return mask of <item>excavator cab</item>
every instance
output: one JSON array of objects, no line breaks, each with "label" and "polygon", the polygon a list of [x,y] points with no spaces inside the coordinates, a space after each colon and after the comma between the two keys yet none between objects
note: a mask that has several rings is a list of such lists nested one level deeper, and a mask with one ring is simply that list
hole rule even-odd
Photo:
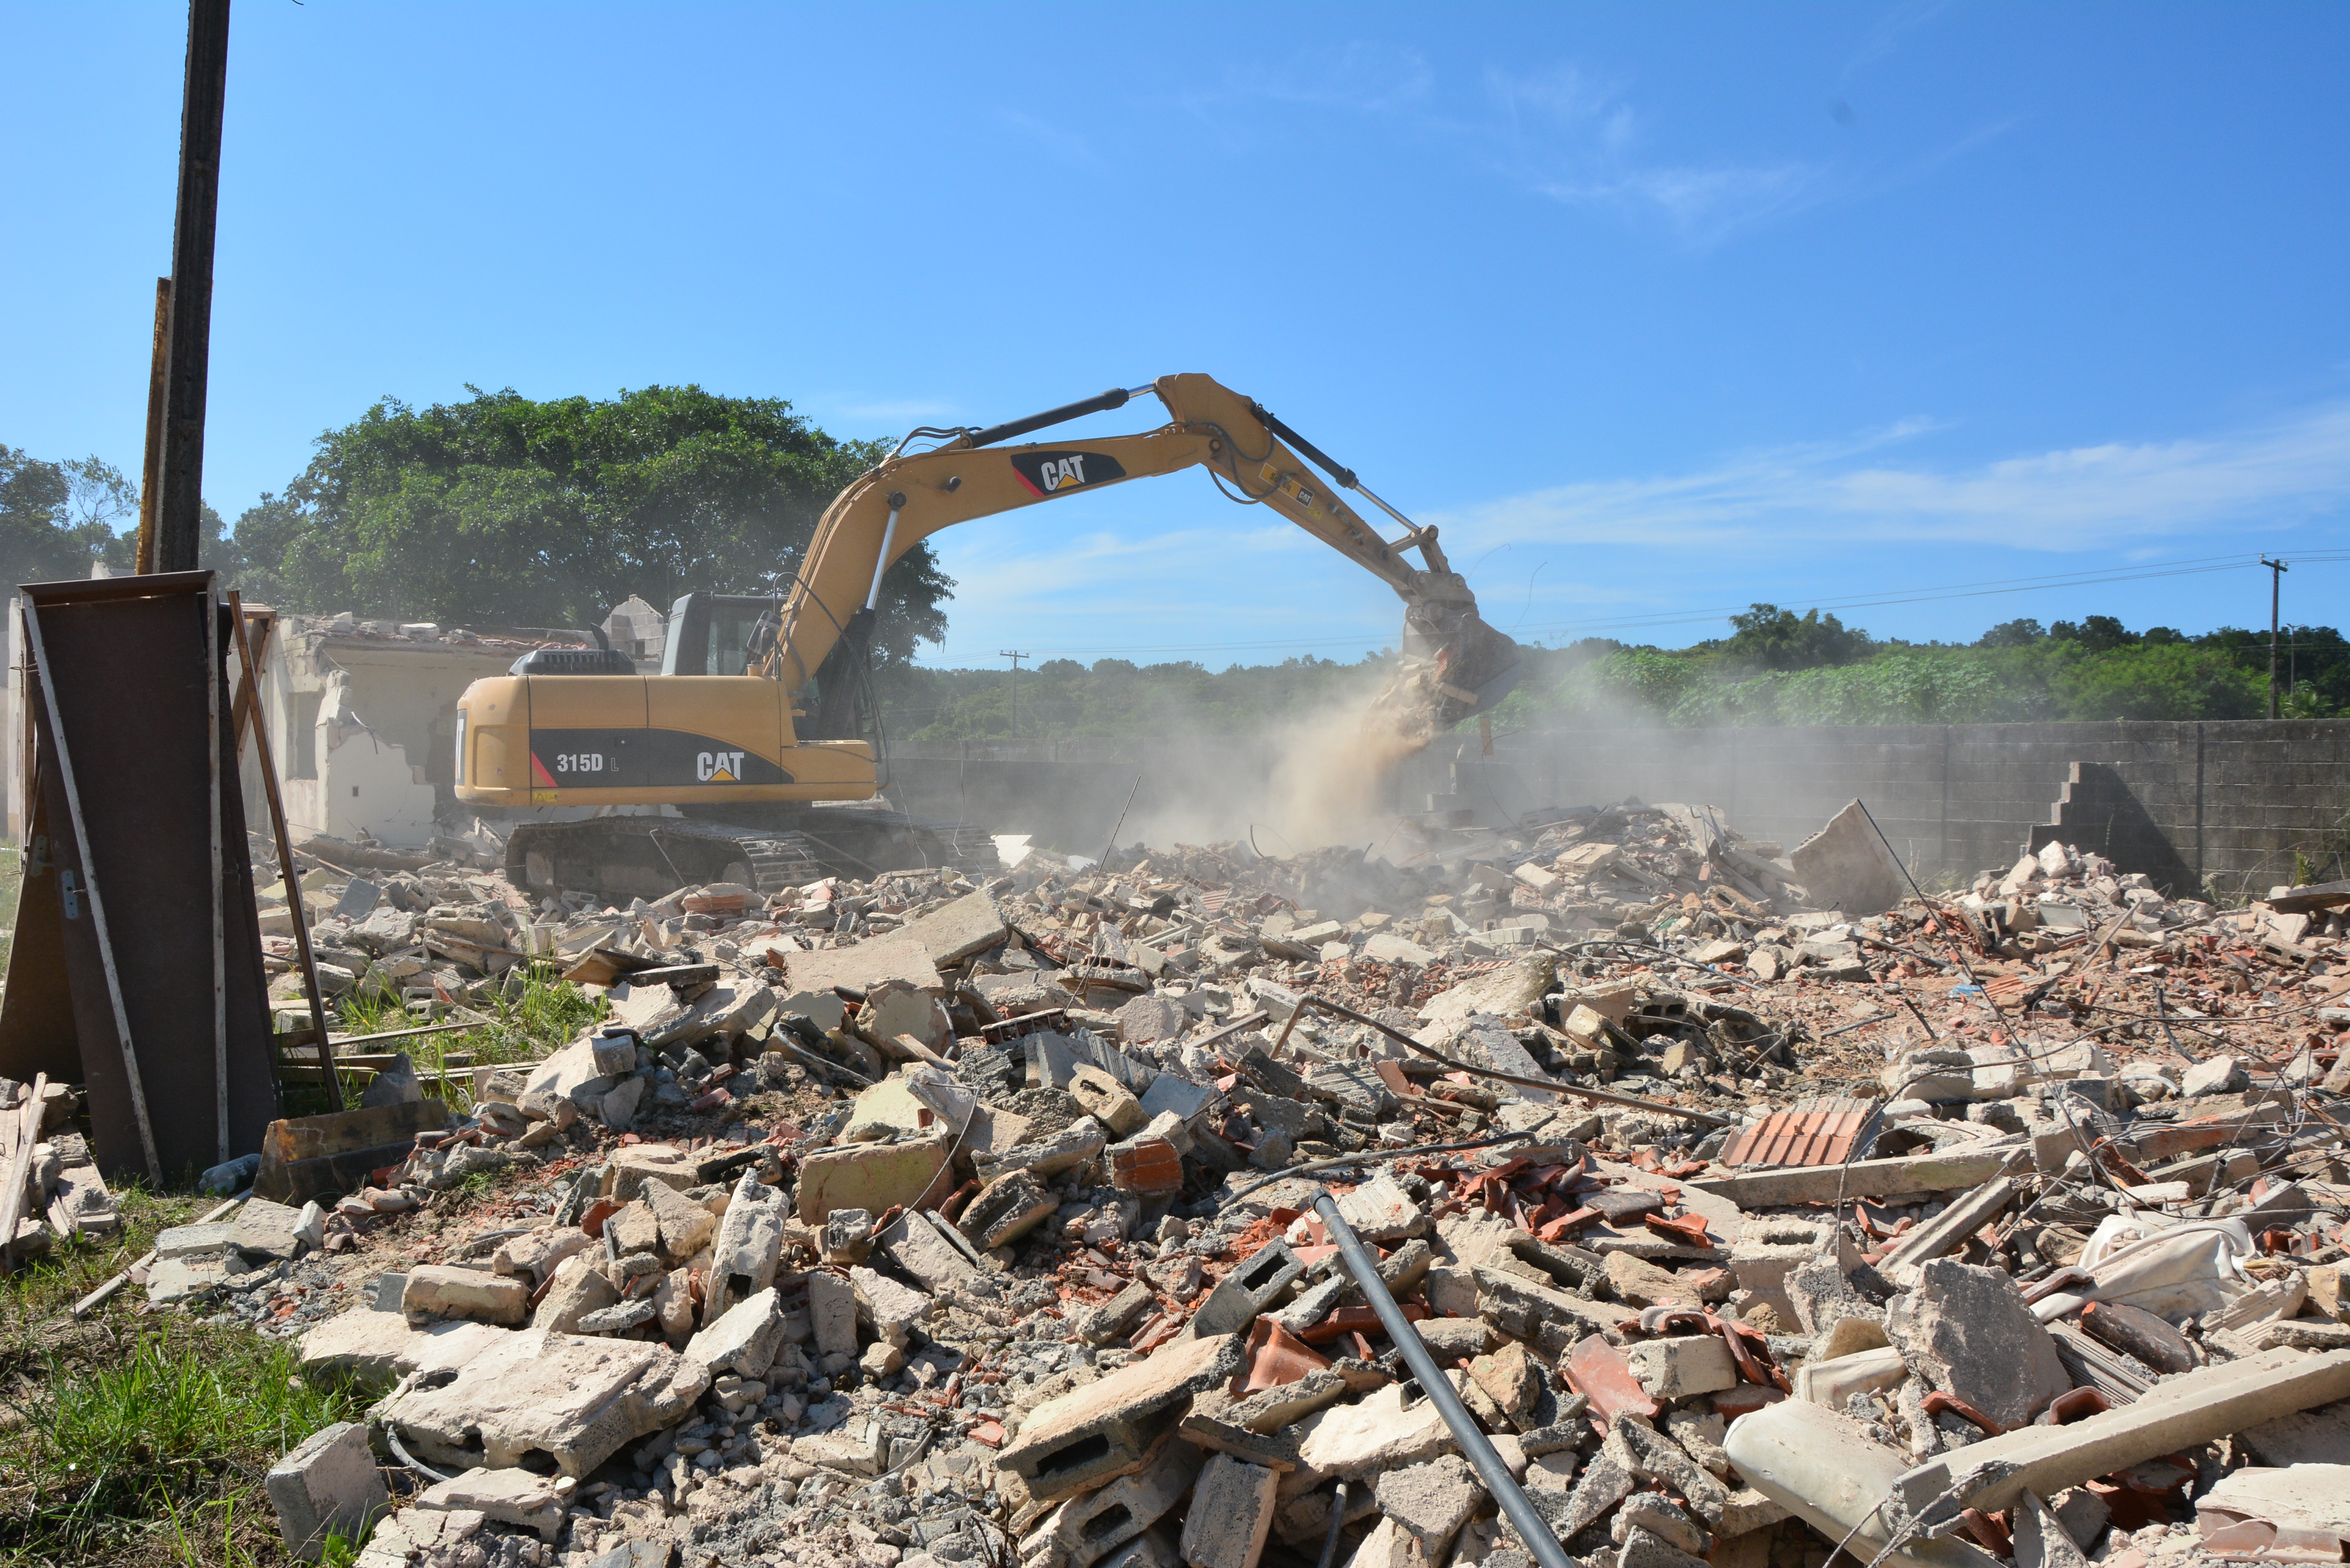
[{"label": "excavator cab", "polygon": [[764,619],[775,625],[781,602],[780,596],[753,596],[695,592],[678,597],[670,612],[660,669],[662,676],[744,675],[750,667],[754,636]]}]

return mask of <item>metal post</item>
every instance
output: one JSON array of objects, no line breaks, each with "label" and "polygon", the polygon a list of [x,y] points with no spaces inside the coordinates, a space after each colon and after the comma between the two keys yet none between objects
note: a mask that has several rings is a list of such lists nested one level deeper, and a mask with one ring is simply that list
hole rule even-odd
[{"label": "metal post", "polygon": [[296,866],[268,735],[267,713],[260,708],[257,662],[245,628],[241,596],[234,591],[229,596],[245,687],[253,695],[253,729],[256,755],[293,924],[297,960],[303,978],[318,1054],[332,1111],[346,1108],[339,1080],[336,1071],[315,960],[311,950],[305,898]]},{"label": "metal post", "polygon": [[1338,1249],[1340,1259],[1426,1394],[1435,1405],[1463,1453],[1541,1568],[1570,1568],[1571,1559],[1528,1500],[1490,1439],[1474,1419],[1416,1331],[1405,1318],[1380,1277],[1376,1263],[1340,1213],[1336,1200],[1325,1190],[1316,1194],[1313,1204]]},{"label": "metal post", "polygon": [[2270,648],[2269,692],[2268,716],[2272,721],[2279,718],[2278,673],[2279,614],[2281,597],[2281,576],[2290,567],[2284,561],[2262,556],[2260,563],[2272,570],[2272,632]]},{"label": "metal post", "polygon": [[225,865],[222,826],[220,721],[223,664],[219,636],[217,580],[208,577],[199,601],[204,618],[207,700],[206,745],[209,774],[212,882],[213,990],[216,1099],[217,1163],[226,1163],[231,1158],[227,1012],[225,998]]},{"label": "metal post", "polygon": [[154,571],[196,570],[202,538],[202,487],[211,306],[230,7],[230,0],[191,0],[172,264],[172,297],[161,489],[155,521]]},{"label": "metal post", "polygon": [[135,571],[142,576],[155,572],[157,511],[161,494],[171,335],[172,279],[161,276],[157,280],[145,444],[140,484],[139,525],[136,536]]},{"label": "metal post", "polygon": [[1018,736],[1017,721],[1017,677],[1019,670],[1019,661],[1030,655],[1023,651],[999,650],[999,656],[1005,657],[1012,660],[1012,713],[1011,738],[1016,742]]}]

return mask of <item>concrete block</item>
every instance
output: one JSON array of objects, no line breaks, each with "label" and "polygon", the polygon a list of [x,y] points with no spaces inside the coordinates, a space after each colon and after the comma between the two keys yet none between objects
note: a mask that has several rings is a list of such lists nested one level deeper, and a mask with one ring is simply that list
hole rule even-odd
[{"label": "concrete block", "polygon": [[1150,1356],[1038,1407],[997,1457],[998,1466],[1023,1478],[1038,1499],[1050,1501],[1143,1467],[1159,1439],[1176,1425],[1192,1393],[1228,1382],[1243,1362],[1244,1344],[1237,1334],[1171,1340]]},{"label": "concrete block", "polygon": [[891,1208],[932,1206],[945,1195],[951,1134],[944,1134],[890,1144],[846,1145],[814,1151],[801,1159],[796,1193],[797,1214],[804,1222],[818,1223],[836,1208],[855,1208],[878,1215]]},{"label": "concrete block", "polygon": [[390,1493],[376,1466],[364,1423],[342,1422],[322,1428],[280,1458],[266,1473],[265,1488],[279,1521],[281,1538],[292,1554],[307,1562],[318,1562],[329,1533],[356,1540],[377,1516],[390,1509]]},{"label": "concrete block", "polygon": [[1180,1549],[1190,1568],[1254,1568],[1263,1554],[1273,1523],[1279,1473],[1220,1453],[1210,1459],[1202,1470],[1184,1521]]},{"label": "concrete block", "polygon": [[400,1299],[402,1313],[416,1317],[468,1319],[508,1326],[520,1325],[527,1315],[530,1290],[521,1280],[484,1271],[435,1265],[418,1265],[409,1272]]},{"label": "concrete block", "polygon": [[780,1190],[760,1182],[753,1173],[745,1172],[737,1183],[712,1241],[712,1256],[706,1280],[703,1322],[713,1323],[738,1303],[774,1283],[783,1237],[785,1199]]},{"label": "concrete block", "polygon": [[1112,1137],[1125,1138],[1139,1131],[1150,1119],[1135,1096],[1108,1074],[1097,1067],[1082,1064],[1073,1073],[1067,1090],[1087,1114],[1107,1129]]},{"label": "concrete block", "polygon": [[994,1179],[972,1200],[957,1223],[962,1233],[982,1251],[991,1251],[1020,1239],[1057,1210],[1058,1201],[1030,1171],[1021,1168]]},{"label": "concrete block", "polygon": [[1197,1481],[1207,1456],[1188,1442],[1171,1441],[1163,1446],[1157,1459],[1146,1469],[1067,1501],[1035,1535],[1022,1542],[1024,1561],[1034,1561],[1045,1546],[1055,1547],[1071,1568],[1088,1568],[1144,1532],[1180,1505]]},{"label": "concrete block", "polygon": [[1304,1263],[1285,1242],[1277,1239],[1267,1243],[1238,1267],[1231,1271],[1201,1305],[1192,1320],[1192,1332],[1201,1335],[1243,1333],[1304,1271]]}]

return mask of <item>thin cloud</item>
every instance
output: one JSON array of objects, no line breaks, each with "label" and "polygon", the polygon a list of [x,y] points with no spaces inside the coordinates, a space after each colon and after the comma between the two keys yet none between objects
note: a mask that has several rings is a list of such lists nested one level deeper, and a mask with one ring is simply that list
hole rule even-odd
[{"label": "thin cloud", "polygon": [[1988,545],[2054,552],[2139,546],[2148,538],[2250,525],[2286,527],[2350,510],[2350,402],[2324,405],[2269,425],[2171,441],[2113,442],[2019,456],[1957,471],[1878,462],[1882,452],[1932,427],[1916,421],[1842,442],[1817,443],[1744,453],[1692,473],[1563,484],[1458,510],[1444,521],[1449,534],[1482,545],[1506,541],[1699,545],[1894,539]]},{"label": "thin cloud", "polygon": [[1089,167],[1101,167],[1103,161],[1087,138],[1020,111],[1005,109],[999,111],[1000,120],[1026,139],[1066,162]]}]

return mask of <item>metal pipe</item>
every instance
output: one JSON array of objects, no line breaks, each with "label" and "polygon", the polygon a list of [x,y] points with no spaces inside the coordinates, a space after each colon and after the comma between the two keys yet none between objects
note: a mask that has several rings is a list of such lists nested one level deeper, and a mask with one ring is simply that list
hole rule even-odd
[{"label": "metal pipe", "polygon": [[899,515],[906,502],[906,496],[901,493],[893,493],[888,497],[889,508],[869,590],[866,608],[870,610],[876,607],[884,576],[890,563],[890,552]]},{"label": "metal pipe", "polygon": [[1350,1496],[1350,1483],[1343,1479],[1336,1484],[1331,1506],[1330,1520],[1325,1542],[1316,1568],[1333,1568],[1340,1542]]},{"label": "metal pipe", "polygon": [[1317,1194],[1313,1204],[1338,1250],[1340,1259],[1430,1399],[1433,1402],[1461,1449],[1541,1568],[1571,1568],[1571,1559],[1523,1491],[1487,1435],[1479,1427],[1424,1343],[1405,1318],[1378,1274],[1377,1264],[1340,1213],[1336,1200],[1326,1190]]}]

